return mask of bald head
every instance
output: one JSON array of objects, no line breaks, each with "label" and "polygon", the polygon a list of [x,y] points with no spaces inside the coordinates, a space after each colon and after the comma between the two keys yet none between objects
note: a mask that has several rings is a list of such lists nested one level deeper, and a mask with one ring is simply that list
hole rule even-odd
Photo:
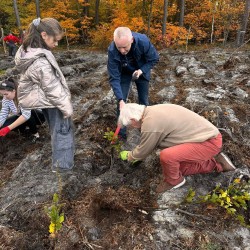
[{"label": "bald head", "polygon": [[115,29],[114,34],[114,41],[116,46],[118,50],[121,54],[126,55],[129,51],[133,42],[133,38],[131,30],[127,27],[119,27]]},{"label": "bald head", "polygon": [[127,27],[119,27],[115,29],[114,34],[114,40],[117,39],[121,39],[123,37],[132,38],[132,34],[131,30]]}]

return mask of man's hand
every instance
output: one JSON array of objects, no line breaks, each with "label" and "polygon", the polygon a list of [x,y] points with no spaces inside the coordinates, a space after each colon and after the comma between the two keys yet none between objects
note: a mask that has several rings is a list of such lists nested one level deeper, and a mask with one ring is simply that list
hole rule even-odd
[{"label": "man's hand", "polygon": [[120,158],[125,161],[129,160],[128,159],[128,155],[129,151],[121,151],[120,154]]},{"label": "man's hand", "polygon": [[119,107],[120,111],[125,105],[125,103],[122,99],[119,103]]},{"label": "man's hand", "polygon": [[0,136],[5,136],[11,131],[9,127],[7,126],[1,129],[0,130]]},{"label": "man's hand", "polygon": [[140,76],[140,74],[141,76],[143,72],[139,69],[139,70],[134,71],[134,73],[132,75],[132,80],[137,80]]}]

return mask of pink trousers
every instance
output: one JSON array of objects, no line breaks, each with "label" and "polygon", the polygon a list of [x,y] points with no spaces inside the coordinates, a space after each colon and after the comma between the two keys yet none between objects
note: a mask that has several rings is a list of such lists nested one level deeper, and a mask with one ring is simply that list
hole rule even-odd
[{"label": "pink trousers", "polygon": [[213,171],[221,172],[223,170],[221,165],[215,161],[214,156],[218,154],[221,150],[222,146],[222,135],[220,134],[216,137],[200,143],[186,143],[178,145],[165,149],[160,152],[160,160],[164,177],[164,181],[172,185],[177,185],[183,180],[183,176],[191,175],[201,173],[209,173]]}]

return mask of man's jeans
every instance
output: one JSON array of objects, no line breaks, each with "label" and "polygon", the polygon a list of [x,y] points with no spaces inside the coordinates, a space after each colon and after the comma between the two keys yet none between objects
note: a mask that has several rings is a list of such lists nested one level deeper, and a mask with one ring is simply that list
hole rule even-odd
[{"label": "man's jeans", "polygon": [[74,134],[73,123],[71,118],[64,119],[62,113],[59,109],[55,108],[51,108],[49,109],[44,109],[42,110],[46,119],[48,122],[51,136],[52,152],[52,168],[54,169],[59,168],[63,170],[68,170],[73,168],[74,164],[74,151],[75,153]]},{"label": "man's jeans", "polygon": [[[135,79],[136,88],[137,86],[138,98],[138,103],[142,105],[148,106],[149,104],[148,98],[149,88],[149,81],[147,80],[142,76],[140,76],[140,78],[136,80]],[[126,103],[127,102],[132,86],[133,82],[132,81],[132,74],[122,74],[121,79],[121,87],[123,95],[123,99]],[[125,139],[126,139],[126,127],[125,127],[120,130],[119,135]],[[117,110],[117,116],[119,117],[120,112],[119,107],[119,103],[118,101]]]}]

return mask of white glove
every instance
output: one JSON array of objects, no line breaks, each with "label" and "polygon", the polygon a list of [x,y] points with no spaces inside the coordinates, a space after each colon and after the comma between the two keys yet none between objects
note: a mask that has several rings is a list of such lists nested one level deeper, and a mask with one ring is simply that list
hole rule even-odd
[{"label": "white glove", "polygon": [[132,75],[132,79],[135,80],[139,78],[142,74],[143,72],[139,69],[135,71],[134,72]]}]

